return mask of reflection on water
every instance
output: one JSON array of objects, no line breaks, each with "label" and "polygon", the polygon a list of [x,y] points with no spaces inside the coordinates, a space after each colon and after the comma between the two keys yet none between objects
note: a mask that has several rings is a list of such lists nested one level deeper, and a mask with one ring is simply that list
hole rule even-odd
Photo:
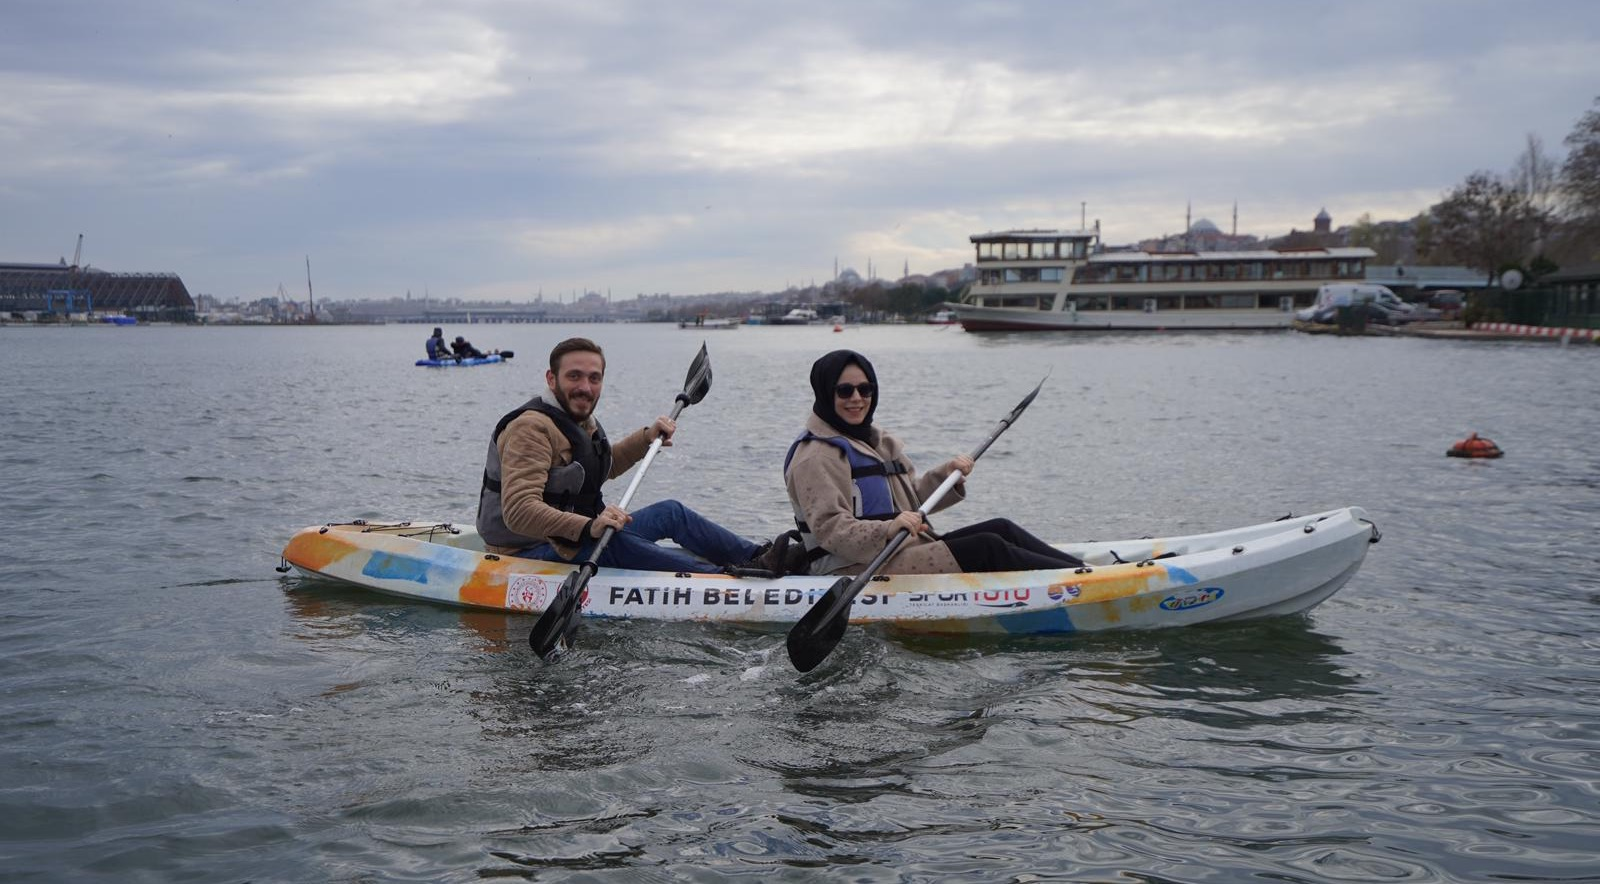
[{"label": "reflection on water", "polygon": [[[1592,349],[1276,335],[982,336],[924,328],[746,329],[709,343],[716,384],[642,482],[638,503],[674,496],[755,538],[790,526],[778,465],[809,404],[805,371],[823,350],[850,345],[874,358],[883,391],[878,414],[924,466],[970,448],[1047,371],[1051,377],[1029,412],[980,462],[966,500],[941,526],[1005,515],[1058,540],[1214,530],[1347,504],[1364,505],[1386,534],[1350,585],[1307,617],[1164,632],[962,641],[853,629],[826,665],[801,677],[788,668],[780,636],[693,624],[589,622],[580,649],[558,666],[541,666],[525,646],[532,618],[430,606],[272,574],[284,541],[303,525],[353,518],[471,521],[487,426],[540,384],[539,360],[493,372],[413,370],[423,330],[403,328],[0,330],[13,357],[0,408],[29,418],[0,426],[0,471],[21,530],[0,562],[0,729],[0,827],[8,875],[21,880],[456,880],[474,877],[726,879],[769,874],[891,880],[1579,880],[1600,878],[1593,772],[1600,764],[1600,581],[1594,576],[1592,527],[1600,517],[1600,411]],[[507,328],[498,344],[536,354],[573,331],[599,338],[612,358],[602,418],[619,429],[666,411],[700,339],[669,328]],[[1443,457],[1449,443],[1476,429],[1509,452],[1491,465]]]}]

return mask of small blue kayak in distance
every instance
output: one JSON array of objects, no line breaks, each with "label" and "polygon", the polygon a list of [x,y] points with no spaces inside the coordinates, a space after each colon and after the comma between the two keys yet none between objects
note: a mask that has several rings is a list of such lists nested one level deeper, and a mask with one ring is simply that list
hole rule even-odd
[{"label": "small blue kayak in distance", "polygon": [[456,359],[420,359],[415,362],[416,367],[435,367],[439,368],[452,367],[468,367],[484,365],[498,364],[509,360],[513,354],[509,351],[502,352],[481,357]]}]

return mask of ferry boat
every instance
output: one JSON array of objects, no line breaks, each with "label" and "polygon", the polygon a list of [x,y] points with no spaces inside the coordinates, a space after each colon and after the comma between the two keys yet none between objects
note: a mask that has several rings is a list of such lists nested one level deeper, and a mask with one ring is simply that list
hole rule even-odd
[{"label": "ferry boat", "polygon": [[977,276],[957,303],[948,304],[966,331],[1017,330],[1153,330],[1288,329],[1297,310],[1311,306],[1323,284],[1364,282],[1366,261],[1376,256],[1370,248],[1354,247],[1165,252],[1107,250],[1099,243],[1098,221],[1092,230],[1012,230],[971,235],[976,252]]}]

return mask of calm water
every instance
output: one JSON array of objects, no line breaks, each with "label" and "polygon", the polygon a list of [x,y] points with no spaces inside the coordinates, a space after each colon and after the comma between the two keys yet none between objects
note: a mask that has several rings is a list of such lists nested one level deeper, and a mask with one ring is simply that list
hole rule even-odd
[{"label": "calm water", "polygon": [[[0,878],[9,881],[789,880],[920,881],[1600,881],[1600,540],[1600,348],[1270,335],[981,336],[930,327],[689,332],[663,326],[474,327],[473,342],[520,352],[511,366],[439,371],[413,368],[427,328],[1,328],[0,481],[15,527],[0,570]],[[1008,515],[1057,540],[1212,530],[1347,504],[1364,505],[1385,533],[1354,581],[1308,617],[1185,631],[975,644],[894,641],[855,629],[825,667],[801,678],[786,665],[780,637],[685,624],[586,624],[579,654],[545,669],[526,650],[529,618],[466,613],[279,577],[278,551],[297,527],[351,517],[472,519],[487,431],[542,382],[542,354],[567,333],[591,334],[609,349],[611,379],[600,411],[614,433],[667,411],[702,337],[709,342],[716,381],[646,477],[636,503],[674,495],[753,537],[788,527],[778,464],[808,405],[806,369],[824,350],[849,345],[874,357],[884,387],[878,422],[899,431],[923,465],[968,449],[1048,370],[1052,376],[1032,409],[979,463],[968,500],[945,521]],[[1497,463],[1444,458],[1448,444],[1476,429],[1509,452]]]}]

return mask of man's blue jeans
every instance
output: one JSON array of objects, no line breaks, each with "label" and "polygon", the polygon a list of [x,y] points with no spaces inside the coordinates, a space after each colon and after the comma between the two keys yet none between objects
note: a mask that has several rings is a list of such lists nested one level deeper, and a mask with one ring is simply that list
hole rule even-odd
[{"label": "man's blue jeans", "polygon": [[[632,520],[622,531],[615,533],[602,551],[597,565],[610,568],[678,572],[712,572],[725,565],[742,565],[761,548],[707,519],[675,500],[662,500],[630,513]],[[543,543],[518,552],[517,557],[554,561],[581,561],[586,559],[598,540],[588,537],[572,560],[563,559],[549,543]],[[674,540],[682,549],[659,546],[657,542],[664,539]]]}]

